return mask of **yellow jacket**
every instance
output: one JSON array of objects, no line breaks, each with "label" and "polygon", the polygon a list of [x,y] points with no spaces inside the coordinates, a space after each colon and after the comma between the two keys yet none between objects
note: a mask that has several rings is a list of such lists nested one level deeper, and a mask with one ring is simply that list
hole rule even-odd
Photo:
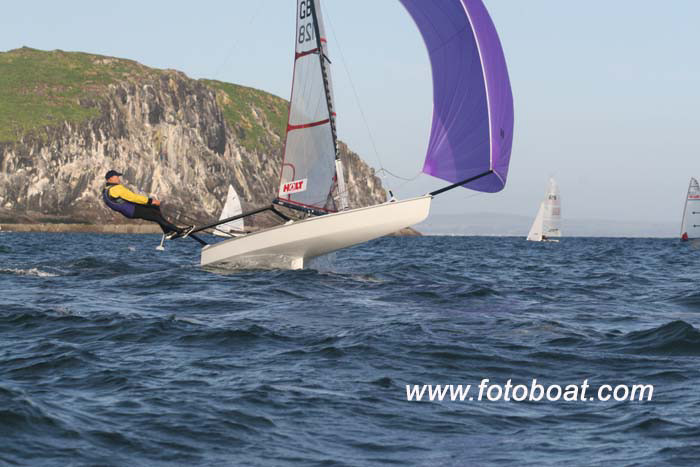
[{"label": "yellow jacket", "polygon": [[111,186],[108,190],[108,193],[111,198],[120,198],[127,201],[137,204],[145,205],[149,204],[149,199],[147,196],[141,195],[134,193],[122,185],[120,184]]}]

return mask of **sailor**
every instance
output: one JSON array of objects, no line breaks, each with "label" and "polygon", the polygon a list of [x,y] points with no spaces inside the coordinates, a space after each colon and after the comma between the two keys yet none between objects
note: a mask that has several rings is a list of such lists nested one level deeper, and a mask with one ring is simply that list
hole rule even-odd
[{"label": "sailor", "polygon": [[113,170],[109,170],[105,176],[106,183],[102,193],[103,200],[109,208],[131,219],[141,219],[151,221],[159,224],[167,238],[171,238],[177,235],[185,236],[193,229],[193,225],[183,229],[175,225],[164,218],[160,210],[160,206],[161,202],[157,199],[134,193],[121,184],[120,178],[123,174]]}]

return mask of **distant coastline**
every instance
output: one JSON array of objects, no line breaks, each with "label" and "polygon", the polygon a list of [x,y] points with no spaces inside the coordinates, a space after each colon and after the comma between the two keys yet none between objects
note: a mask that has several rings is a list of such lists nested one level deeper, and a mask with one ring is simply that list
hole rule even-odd
[{"label": "distant coastline", "polygon": [[[503,236],[526,237],[534,217],[534,213],[530,216],[503,213],[487,212],[478,212],[474,213],[456,213],[450,214],[434,213],[425,221],[416,227],[425,235]],[[664,221],[639,221],[612,219],[592,219],[563,217],[562,222],[562,233],[564,237],[613,237],[636,238],[671,238],[680,236],[679,226],[676,222]]]}]

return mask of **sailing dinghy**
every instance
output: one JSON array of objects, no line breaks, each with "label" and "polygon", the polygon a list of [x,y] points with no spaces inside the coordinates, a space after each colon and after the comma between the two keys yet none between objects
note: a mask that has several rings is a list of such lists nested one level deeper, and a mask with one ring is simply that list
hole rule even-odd
[{"label": "sailing dinghy", "polygon": [[544,198],[539,207],[538,212],[529,232],[527,238],[528,241],[547,241],[558,242],[561,235],[560,225],[561,223],[561,209],[559,189],[554,179],[550,177],[548,188]]},{"label": "sailing dinghy", "polygon": [[[228,191],[225,203],[220,216],[220,220],[225,220],[242,214],[242,209],[240,199],[232,185],[229,185]],[[238,236],[244,234],[244,218],[238,218],[238,219],[226,222],[215,227],[212,233],[217,236],[226,237]]]},{"label": "sailing dinghy", "polygon": [[696,178],[691,178],[690,181],[685,203],[681,229],[681,241],[697,240],[700,239],[700,186]]},{"label": "sailing dinghy", "polygon": [[[419,197],[353,209],[349,207],[343,167],[338,151],[336,121],[327,38],[321,12],[320,0],[297,0],[293,80],[284,153],[276,199],[270,205],[197,228],[194,233],[254,214],[270,211],[281,218],[281,225],[202,247],[201,265],[228,268],[302,268],[312,258],[383,236],[423,221],[428,215],[433,197],[459,186],[483,192],[498,192],[505,187],[513,135],[513,99],[505,60],[496,30],[482,0],[400,0],[414,21],[423,38],[428,51],[432,69],[434,106],[431,132],[423,172],[449,182],[448,186]],[[303,220],[294,220],[279,210],[279,206],[306,214]]]}]

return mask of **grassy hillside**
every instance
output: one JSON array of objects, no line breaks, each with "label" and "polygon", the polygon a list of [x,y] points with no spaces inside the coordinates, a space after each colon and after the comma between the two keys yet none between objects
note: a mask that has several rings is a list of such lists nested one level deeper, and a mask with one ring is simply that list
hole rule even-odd
[{"label": "grassy hillside", "polygon": [[56,125],[64,121],[75,123],[97,116],[98,110],[86,103],[81,106],[81,100],[85,101],[101,96],[109,84],[122,80],[139,77],[149,74],[149,69],[129,60],[114,59],[81,53],[57,51],[46,52],[28,48],[22,48],[0,54],[0,142],[16,141],[24,134],[30,131],[40,130],[44,127]]},{"label": "grassy hillside", "polygon": [[[29,132],[40,135],[46,127],[59,125],[63,122],[80,123],[98,115],[95,101],[106,94],[109,85],[121,82],[137,82],[155,78],[174,71],[152,69],[130,60],[77,52],[51,51],[41,51],[27,47],[0,53],[0,142],[15,142]],[[236,132],[241,144],[250,149],[257,149],[267,128],[283,139],[287,115],[287,101],[271,94],[238,85],[208,80],[199,81],[217,92],[217,100],[229,124]]]}]

